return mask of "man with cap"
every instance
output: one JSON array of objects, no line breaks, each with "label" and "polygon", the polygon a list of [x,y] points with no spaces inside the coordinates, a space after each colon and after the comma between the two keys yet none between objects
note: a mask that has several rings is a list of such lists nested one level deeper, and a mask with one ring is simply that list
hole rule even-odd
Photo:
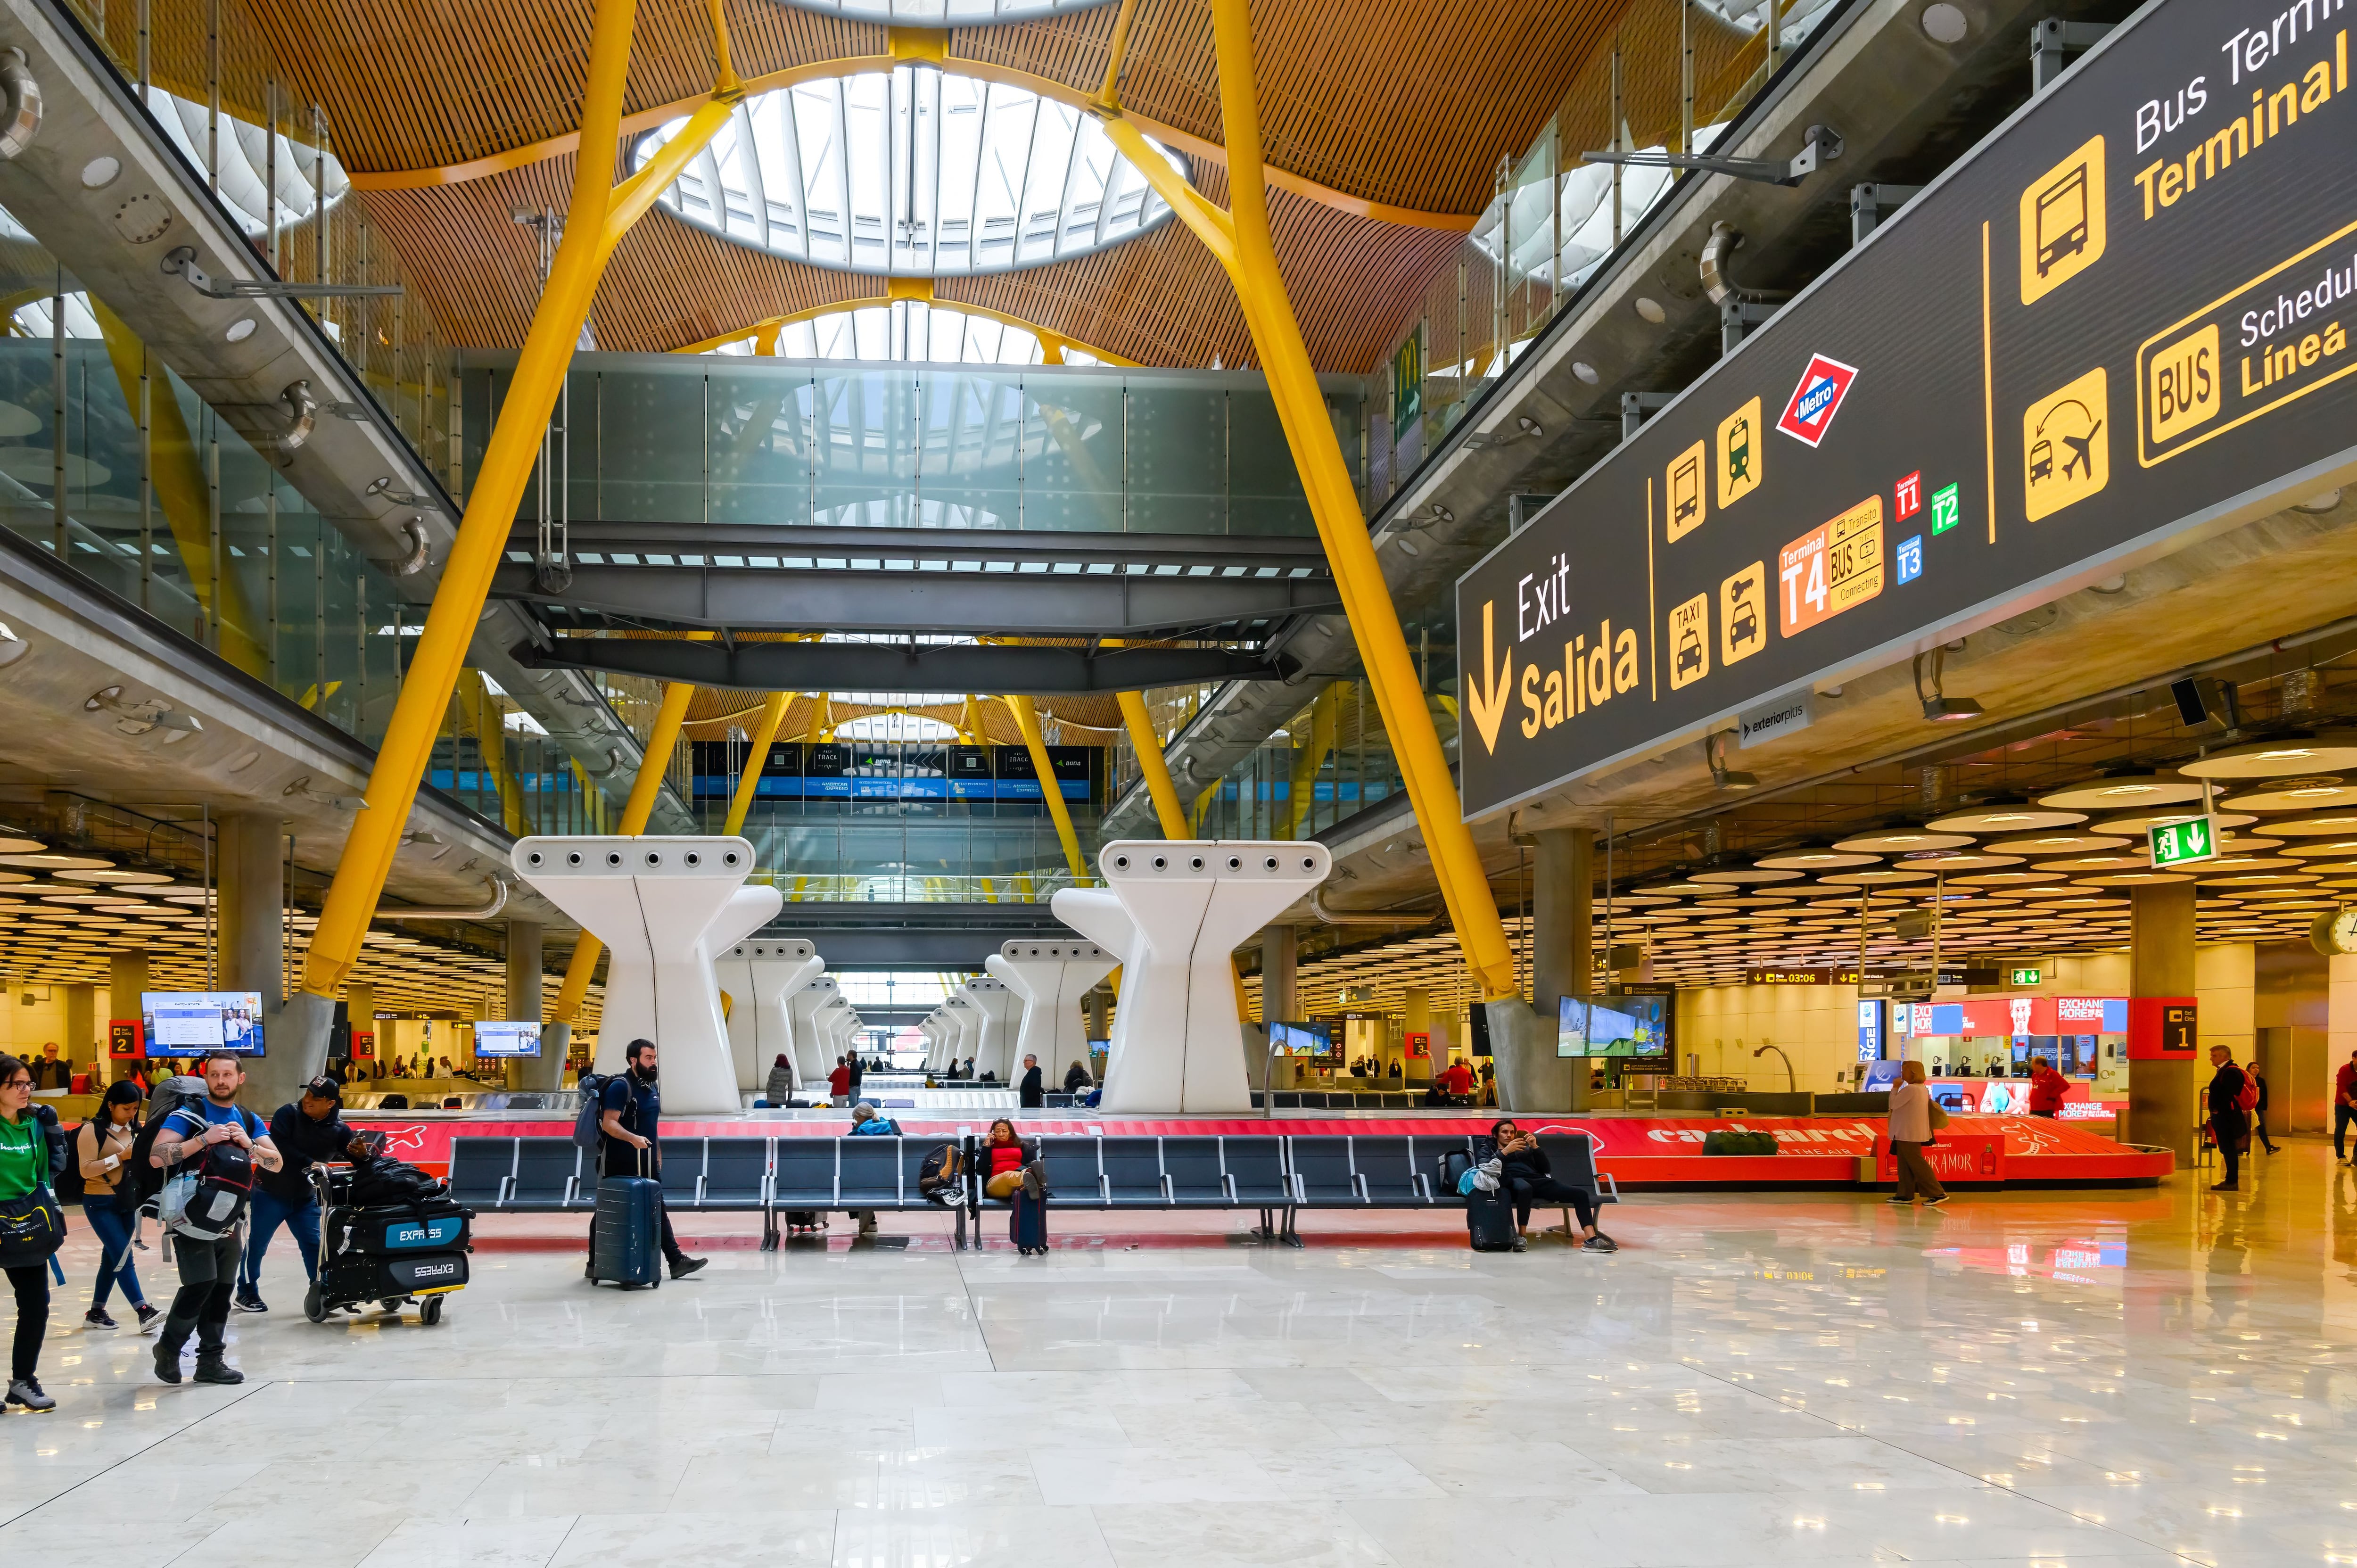
[{"label": "man with cap", "polygon": [[285,1158],[279,1170],[259,1174],[251,1201],[249,1239],[242,1259],[234,1303],[238,1310],[258,1313],[269,1310],[257,1291],[263,1256],[282,1222],[292,1231],[302,1254],[307,1278],[316,1279],[321,1218],[316,1195],[307,1178],[307,1168],[319,1161],[341,1161],[355,1133],[340,1118],[340,1081],[332,1076],[319,1076],[306,1082],[299,1101],[280,1106],[271,1121],[270,1138]]}]

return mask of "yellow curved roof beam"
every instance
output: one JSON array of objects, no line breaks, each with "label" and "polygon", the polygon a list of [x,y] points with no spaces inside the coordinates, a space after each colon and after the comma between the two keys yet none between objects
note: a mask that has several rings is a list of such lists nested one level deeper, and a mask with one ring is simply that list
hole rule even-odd
[{"label": "yellow curved roof beam", "polygon": [[[952,74],[1012,86],[1089,113],[1103,113],[1103,104],[1086,91],[1034,73],[985,62],[935,55],[920,40],[895,38],[894,52],[809,63],[759,76],[742,83],[748,97],[818,80],[887,72],[909,59],[923,59]],[[580,137],[574,132],[459,163],[416,169],[371,172],[347,171],[351,188],[362,190],[420,189],[456,185],[527,166],[577,151]],[[1368,200],[1272,166],[1265,169],[1268,185],[1337,210],[1392,225],[1459,232],[1469,231],[1478,215],[1432,212]],[[1125,119],[1156,141],[1177,151],[1225,166],[1227,150],[1220,144],[1125,109]],[[708,93],[639,111],[621,119],[621,133],[630,137],[690,113],[710,100]]]}]

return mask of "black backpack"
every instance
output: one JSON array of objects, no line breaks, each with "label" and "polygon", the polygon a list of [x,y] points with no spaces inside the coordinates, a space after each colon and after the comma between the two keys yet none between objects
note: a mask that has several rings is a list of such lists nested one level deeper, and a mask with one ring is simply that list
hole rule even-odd
[{"label": "black backpack", "polygon": [[[162,1123],[171,1112],[184,1108],[196,1109],[199,1113],[207,1097],[200,1088],[191,1091],[173,1087],[183,1080],[174,1078],[158,1086],[149,1102],[146,1121],[135,1139],[120,1193],[135,1206],[152,1200],[160,1194],[167,1174],[152,1162],[153,1148]],[[186,1080],[201,1086],[201,1079]]]},{"label": "black backpack", "polygon": [[181,1234],[203,1240],[215,1240],[234,1231],[250,1200],[256,1170],[250,1152],[231,1142],[211,1145],[189,1171],[184,1164],[179,1175],[194,1175],[195,1184],[172,1228]]},{"label": "black backpack", "polygon": [[53,1149],[52,1156],[53,1173],[50,1185],[53,1195],[62,1203],[81,1202],[86,1197],[84,1177],[77,1153],[79,1138],[82,1125],[61,1129],[65,1152],[60,1159]]},{"label": "black backpack", "polygon": [[[584,1071],[578,1075],[577,1084],[580,1097],[572,1140],[577,1147],[594,1153],[602,1149],[604,1139],[602,1129],[602,1098],[605,1088],[620,1076]],[[626,1119],[631,1107],[625,1107]]]},{"label": "black backpack", "polygon": [[944,1144],[929,1152],[920,1164],[918,1186],[921,1196],[937,1202],[951,1203],[963,1187],[965,1173],[963,1151],[957,1144]]}]

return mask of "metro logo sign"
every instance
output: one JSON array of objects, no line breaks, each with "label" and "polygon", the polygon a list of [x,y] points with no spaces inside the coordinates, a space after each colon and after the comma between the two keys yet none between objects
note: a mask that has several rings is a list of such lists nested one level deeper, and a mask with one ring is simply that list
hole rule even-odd
[{"label": "metro logo sign", "polygon": [[1820,444],[1858,373],[1857,369],[1822,355],[1813,355],[1775,427],[1814,449]]}]

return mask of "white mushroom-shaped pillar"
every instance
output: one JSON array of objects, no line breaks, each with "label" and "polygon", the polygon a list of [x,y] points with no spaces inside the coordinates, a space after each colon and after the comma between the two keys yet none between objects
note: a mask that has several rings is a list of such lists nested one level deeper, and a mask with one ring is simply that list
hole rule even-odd
[{"label": "white mushroom-shaped pillar", "polygon": [[941,1013],[943,1027],[943,1052],[948,1065],[962,1064],[970,1058],[979,1039],[981,1017],[961,990],[951,993],[944,1001]]},{"label": "white mushroom-shaped pillar", "polygon": [[828,1048],[823,1015],[830,1005],[841,1000],[836,980],[823,974],[813,977],[799,991],[788,997],[786,1004],[791,1045],[799,1084],[813,1093],[823,1093],[836,1054]]},{"label": "white mushroom-shaped pillar", "polygon": [[806,939],[739,941],[715,962],[719,986],[732,1000],[726,1011],[728,1034],[740,1090],[761,1090],[775,1058],[783,1054],[796,1068],[796,1083],[802,1081],[792,1041],[788,999],[824,972],[823,961]]},{"label": "white mushroom-shaped pillar", "polygon": [[1025,1054],[1038,1056],[1049,1082],[1060,1084],[1062,1072],[1075,1060],[1085,1065],[1090,1052],[1082,1000],[1116,964],[1115,955],[1095,943],[1077,940],[1011,940],[985,961],[985,968],[1020,999],[1024,1006],[1014,1055],[1017,1063]]},{"label": "white mushroom-shaped pillar", "polygon": [[517,875],[605,944],[610,957],[596,1064],[600,1071],[619,1071],[629,1041],[641,1037],[659,1041],[666,1109],[705,1115],[739,1110],[741,1098],[715,974],[714,960],[774,918],[783,903],[775,887],[742,886],[755,861],[749,842],[734,836],[533,836],[519,840],[511,854]]},{"label": "white mushroom-shaped pillar", "polygon": [[1014,1050],[1022,1004],[1021,998],[1001,980],[982,978],[968,983],[956,993],[971,1009],[976,1022],[969,1025],[965,1042],[968,1054],[974,1059],[976,1077],[994,1073],[1000,1083],[1013,1082],[1017,1075],[1010,1070],[1018,1059]]},{"label": "white mushroom-shaped pillar", "polygon": [[1101,1107],[1108,1112],[1240,1112],[1251,1109],[1231,951],[1276,915],[1322,884],[1331,870],[1330,854],[1320,844],[1296,842],[1122,841],[1105,845],[1099,859],[1103,889],[1062,889],[1052,899],[1057,918],[1121,958],[1123,971]]}]

